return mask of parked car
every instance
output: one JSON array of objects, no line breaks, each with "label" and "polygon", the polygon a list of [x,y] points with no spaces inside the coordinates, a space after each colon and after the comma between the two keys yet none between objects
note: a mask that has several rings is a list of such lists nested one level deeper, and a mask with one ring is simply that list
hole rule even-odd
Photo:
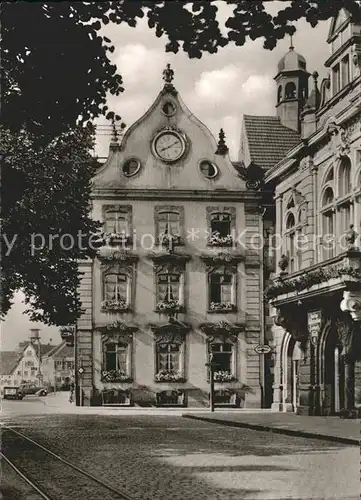
[{"label": "parked car", "polygon": [[20,401],[23,397],[22,395],[18,393],[18,389],[17,387],[13,387],[7,386],[9,387],[4,387],[3,392],[3,399],[20,399]]},{"label": "parked car", "polygon": [[48,392],[46,388],[44,387],[40,387],[34,384],[30,383],[26,384],[22,384],[17,388],[17,392],[21,399],[25,396],[27,395],[31,395],[46,396]]}]

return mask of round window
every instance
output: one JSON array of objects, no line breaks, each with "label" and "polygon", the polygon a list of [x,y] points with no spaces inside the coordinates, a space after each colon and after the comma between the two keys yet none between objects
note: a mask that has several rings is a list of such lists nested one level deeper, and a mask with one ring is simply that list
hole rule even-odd
[{"label": "round window", "polygon": [[140,168],[140,161],[133,158],[126,161],[123,166],[122,170],[124,175],[128,177],[132,177],[133,176],[138,172]]},{"label": "round window", "polygon": [[218,168],[212,163],[208,161],[202,161],[200,164],[200,169],[202,173],[206,178],[211,179],[216,177],[218,173]]},{"label": "round window", "polygon": [[176,107],[175,106],[171,101],[167,101],[161,108],[164,115],[169,117],[174,115],[176,111]]}]

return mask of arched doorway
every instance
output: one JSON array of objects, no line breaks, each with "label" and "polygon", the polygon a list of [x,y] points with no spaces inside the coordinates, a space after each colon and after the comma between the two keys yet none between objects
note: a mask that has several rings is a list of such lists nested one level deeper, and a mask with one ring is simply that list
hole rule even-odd
[{"label": "arched doorway", "polygon": [[300,363],[303,358],[303,354],[298,341],[295,341],[288,333],[288,338],[285,340],[284,347],[283,379],[284,407],[284,411],[291,411],[296,412],[299,405],[299,381]]},{"label": "arched doorway", "polygon": [[339,344],[334,326],[326,331],[323,344],[321,347],[321,356],[323,359],[323,369],[321,375],[323,379],[323,389],[324,389],[322,405],[322,415],[334,415],[338,414],[345,404],[344,397],[345,378],[344,369],[344,362],[341,356],[342,348]]}]

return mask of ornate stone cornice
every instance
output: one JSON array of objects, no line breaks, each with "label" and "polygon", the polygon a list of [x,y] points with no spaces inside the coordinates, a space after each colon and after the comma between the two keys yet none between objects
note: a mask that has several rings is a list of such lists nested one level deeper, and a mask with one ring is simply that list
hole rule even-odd
[{"label": "ornate stone cornice", "polygon": [[120,198],[130,200],[157,200],[162,201],[167,200],[167,202],[171,201],[192,201],[199,200],[216,202],[217,201],[228,202],[256,201],[261,198],[261,193],[258,194],[253,191],[237,189],[233,191],[225,189],[209,190],[175,189],[148,189],[142,188],[129,190],[122,187],[108,187],[100,188],[93,188],[91,196],[94,199],[99,199],[104,200],[106,199],[115,201]]},{"label": "ornate stone cornice", "polygon": [[238,335],[244,328],[244,326],[239,324],[235,324],[223,321],[217,322],[209,322],[200,324],[199,328],[202,332],[206,334],[208,343],[212,343],[218,340],[223,342],[230,341],[233,343],[236,343]]},{"label": "ornate stone cornice", "polygon": [[155,264],[155,266],[163,266],[169,264],[180,265],[184,266],[186,262],[187,262],[191,259],[191,255],[187,254],[168,251],[163,251],[158,253],[156,252],[152,252],[148,254],[148,258],[152,260]]},{"label": "ornate stone cornice", "polygon": [[238,253],[228,252],[222,251],[224,252],[210,253],[205,253],[200,255],[201,260],[206,263],[208,267],[212,268],[216,266],[225,265],[229,266],[236,265],[240,261],[245,259],[244,255]]},{"label": "ornate stone cornice", "polygon": [[139,328],[138,326],[134,325],[130,325],[120,321],[114,321],[116,322],[106,324],[104,325],[98,325],[95,329],[99,331],[103,334],[111,335],[116,334],[132,334],[136,332]]},{"label": "ornate stone cornice", "polygon": [[157,324],[152,323],[147,326],[154,334],[155,339],[156,343],[183,343],[186,333],[191,330],[191,325],[186,323],[180,322],[174,319],[170,318],[167,323]]},{"label": "ornate stone cornice", "polygon": [[116,249],[109,247],[101,247],[97,253],[97,257],[100,261],[108,263],[111,262],[115,263],[118,262],[137,262],[139,259],[138,255],[137,255],[130,250],[126,249]]}]

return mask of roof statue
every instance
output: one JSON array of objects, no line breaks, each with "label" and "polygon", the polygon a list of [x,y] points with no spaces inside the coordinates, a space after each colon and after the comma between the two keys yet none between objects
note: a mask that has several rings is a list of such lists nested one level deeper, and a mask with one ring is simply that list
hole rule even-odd
[{"label": "roof statue", "polygon": [[166,83],[167,84],[171,84],[174,78],[174,72],[171,68],[171,66],[168,62],[166,69],[164,69],[163,74],[163,79]]}]

